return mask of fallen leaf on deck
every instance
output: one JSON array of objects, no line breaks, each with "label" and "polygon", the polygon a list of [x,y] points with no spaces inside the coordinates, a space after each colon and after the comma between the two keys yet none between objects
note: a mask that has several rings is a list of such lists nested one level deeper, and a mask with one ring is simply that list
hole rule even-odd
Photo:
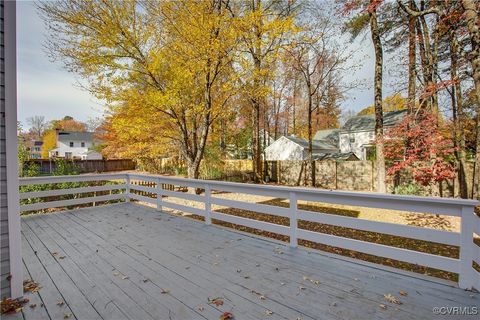
[{"label": "fallen leaf on deck", "polygon": [[62,259],[66,258],[64,257],[66,256],[60,256],[57,258]]},{"label": "fallen leaf on deck", "polygon": [[5,298],[1,301],[1,314],[8,314],[21,312],[23,309],[23,305],[27,303],[28,303],[29,299],[15,299],[15,300],[8,298],[9,299]]},{"label": "fallen leaf on deck", "polygon": [[23,283],[24,291],[25,292],[29,292],[34,293],[38,291],[41,288],[38,283],[30,279],[26,280],[25,279]]},{"label": "fallen leaf on deck", "polygon": [[56,304],[59,306],[60,306],[64,305],[64,301],[60,300],[59,301],[58,300]]},{"label": "fallen leaf on deck", "polygon": [[34,304],[30,304],[29,307],[33,309],[34,308],[38,305]]},{"label": "fallen leaf on deck", "polygon": [[70,313],[65,313],[64,315],[64,319],[66,319],[71,318],[72,314]]},{"label": "fallen leaf on deck", "polygon": [[272,311],[268,310],[266,310],[265,313],[267,315],[271,315],[274,313]]},{"label": "fallen leaf on deck", "polygon": [[220,320],[228,320],[233,319],[233,314],[229,312],[225,312],[220,316]]},{"label": "fallen leaf on deck", "polygon": [[236,272],[239,273],[241,272],[241,269],[237,269]]},{"label": "fallen leaf on deck", "polygon": [[123,281],[124,280],[129,279],[129,277],[127,276],[122,276]]},{"label": "fallen leaf on deck", "polygon": [[261,294],[259,298],[262,300],[266,300],[266,297],[262,295]]},{"label": "fallen leaf on deck", "polygon": [[383,304],[380,304],[379,307],[383,309],[387,309],[387,306]]},{"label": "fallen leaf on deck", "polygon": [[307,287],[299,286],[300,291],[301,290],[305,290],[306,288]]},{"label": "fallen leaf on deck", "polygon": [[119,272],[114,272],[113,274],[114,276],[118,276],[119,274]]},{"label": "fallen leaf on deck", "polygon": [[223,305],[223,303],[224,303],[222,298],[217,297],[217,298],[212,299],[208,298],[208,303],[211,304],[215,304],[217,307]]},{"label": "fallen leaf on deck", "polygon": [[399,293],[401,294],[399,295],[406,296],[408,295],[408,293],[404,291],[400,291]]},{"label": "fallen leaf on deck", "polygon": [[57,253],[59,252],[52,252],[52,256],[53,254],[54,256],[59,254]]},{"label": "fallen leaf on deck", "polygon": [[199,306],[196,308],[200,311],[204,311],[204,307],[203,306]]},{"label": "fallen leaf on deck", "polygon": [[171,291],[168,289],[161,289],[161,293],[163,294],[167,294]]},{"label": "fallen leaf on deck", "polygon": [[145,283],[149,281],[149,279],[143,279],[142,281]]},{"label": "fallen leaf on deck", "polygon": [[385,294],[384,297],[388,302],[396,304],[402,304],[396,297],[390,294]]}]

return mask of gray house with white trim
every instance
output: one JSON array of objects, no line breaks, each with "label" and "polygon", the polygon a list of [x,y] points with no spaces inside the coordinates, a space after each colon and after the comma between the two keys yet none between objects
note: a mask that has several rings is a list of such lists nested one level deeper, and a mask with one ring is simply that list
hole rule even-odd
[{"label": "gray house with white trim", "polygon": [[[347,121],[343,127],[338,132],[338,146],[341,153],[346,153],[353,152],[360,160],[367,160],[370,154],[374,154],[375,134],[375,115],[363,115],[359,116],[353,117]],[[403,120],[407,113],[407,110],[399,110],[401,111],[384,112],[384,128],[388,128],[394,126]]]},{"label": "gray house with white trim", "polygon": [[1,257],[0,266],[1,276],[0,280],[1,286],[1,299],[10,297],[17,298],[23,296],[23,267],[21,257],[21,243],[19,205],[19,192],[17,146],[18,142],[17,133],[17,99],[16,76],[16,1],[0,1],[0,109],[1,113],[0,134],[0,205],[1,217],[0,221],[1,239]]}]

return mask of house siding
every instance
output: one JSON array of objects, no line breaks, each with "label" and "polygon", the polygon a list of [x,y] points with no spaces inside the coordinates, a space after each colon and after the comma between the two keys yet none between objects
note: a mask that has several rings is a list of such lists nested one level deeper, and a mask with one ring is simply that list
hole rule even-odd
[{"label": "house siding", "polygon": [[281,137],[265,149],[265,156],[267,161],[278,160],[303,160],[304,155],[303,154],[303,148],[299,145],[289,140],[284,137]]},{"label": "house siding", "polygon": [[6,141],[5,118],[5,66],[4,27],[4,2],[0,0],[0,89],[0,106],[1,112],[0,135],[0,184],[1,188],[0,193],[0,204],[1,216],[0,218],[1,246],[0,250],[1,254],[0,270],[1,274],[1,298],[10,296],[10,285],[8,278],[10,271],[9,246],[8,221],[7,193],[6,162]]},{"label": "house siding", "polygon": [[16,298],[23,296],[22,273],[21,244],[18,183],[17,128],[16,103],[17,99],[16,84],[16,2],[0,0],[0,107],[1,111],[0,134],[0,207],[1,211],[0,218],[0,235],[1,241],[0,268],[1,276],[0,280],[1,298],[9,297]]},{"label": "house siding", "polygon": [[[339,142],[340,152],[343,153],[353,152],[360,160],[365,160],[365,146],[374,143],[375,138],[374,131],[354,131],[352,132],[343,132],[339,134]],[[352,143],[350,140],[351,138],[355,140]]]}]

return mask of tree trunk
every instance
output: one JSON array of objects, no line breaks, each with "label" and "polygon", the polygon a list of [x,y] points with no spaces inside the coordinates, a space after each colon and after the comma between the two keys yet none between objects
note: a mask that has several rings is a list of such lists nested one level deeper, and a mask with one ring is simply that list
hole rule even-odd
[{"label": "tree trunk", "polygon": [[312,120],[312,116],[313,110],[312,112],[313,103],[311,91],[311,86],[307,85],[309,93],[308,96],[308,120],[307,118],[308,124],[308,154],[311,167],[311,186],[315,187],[315,166],[313,158],[313,149]]},{"label": "tree trunk", "polygon": [[253,126],[252,149],[252,154],[253,168],[254,178],[255,182],[259,182],[261,179],[261,164],[260,131],[260,105],[258,100],[254,99],[253,104]]},{"label": "tree trunk", "polygon": [[188,178],[193,179],[198,179],[199,177],[199,169],[200,165],[199,161],[198,163],[194,161],[187,161],[187,174]]},{"label": "tree trunk", "polygon": [[465,15],[471,43],[472,49],[470,53],[475,88],[477,121],[476,124],[476,143],[475,166],[473,193],[473,197],[480,200],[480,29],[478,25],[478,13],[476,10],[476,1],[470,0],[462,0],[462,4],[465,11]]},{"label": "tree trunk", "polygon": [[450,52],[451,64],[450,68],[451,74],[451,79],[456,82],[452,88],[452,111],[454,123],[454,142],[457,149],[456,155],[459,165],[458,171],[460,192],[460,198],[468,198],[467,183],[465,169],[466,163],[464,122],[465,120],[463,110],[463,98],[462,96],[460,79],[457,75],[459,47],[458,40],[453,30],[449,31],[450,40]]},{"label": "tree trunk", "polygon": [[[408,55],[409,59],[408,78],[408,89],[407,108],[409,113],[415,113],[416,88],[416,41],[417,41],[415,24],[416,18],[410,15],[409,18],[409,51]],[[414,4],[413,0],[410,0],[410,6],[413,11],[414,9]]]},{"label": "tree trunk", "polygon": [[[377,192],[386,193],[386,175],[384,151],[383,122],[382,93],[383,67],[383,51],[378,26],[376,11],[374,8],[369,14],[370,16],[370,25],[372,40],[375,51],[375,64],[374,87],[374,97],[375,119],[376,154],[377,168]],[[372,4],[375,0],[371,0]]]}]

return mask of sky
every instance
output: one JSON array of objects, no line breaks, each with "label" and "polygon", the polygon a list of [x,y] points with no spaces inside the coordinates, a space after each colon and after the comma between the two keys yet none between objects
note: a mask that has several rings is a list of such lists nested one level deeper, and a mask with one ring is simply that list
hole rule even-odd
[{"label": "sky", "polygon": [[81,121],[85,121],[102,115],[104,108],[100,101],[95,100],[90,94],[77,86],[78,78],[73,74],[62,69],[61,63],[55,63],[51,62],[44,50],[43,45],[48,36],[42,20],[37,13],[34,1],[17,1],[17,63],[18,119],[22,124],[24,128],[28,128],[26,118],[36,115],[43,116],[48,120],[58,119],[68,115]]},{"label": "sky", "polygon": [[[46,120],[60,119],[68,115],[78,120],[83,121],[101,116],[105,109],[101,101],[97,100],[84,90],[78,87],[77,83],[80,79],[75,75],[64,70],[60,62],[51,62],[44,50],[43,46],[48,36],[45,26],[37,11],[33,1],[17,1],[17,29],[18,117],[24,128],[29,129],[25,119],[31,116],[45,116]],[[342,103],[342,110],[350,109],[358,111],[364,107],[373,104],[373,67],[374,63],[372,46],[368,36],[351,44],[354,54],[351,60],[351,64],[362,64],[361,68],[348,74],[348,79],[353,81],[361,79],[365,80],[367,88],[350,90],[348,94],[349,98]]]}]

